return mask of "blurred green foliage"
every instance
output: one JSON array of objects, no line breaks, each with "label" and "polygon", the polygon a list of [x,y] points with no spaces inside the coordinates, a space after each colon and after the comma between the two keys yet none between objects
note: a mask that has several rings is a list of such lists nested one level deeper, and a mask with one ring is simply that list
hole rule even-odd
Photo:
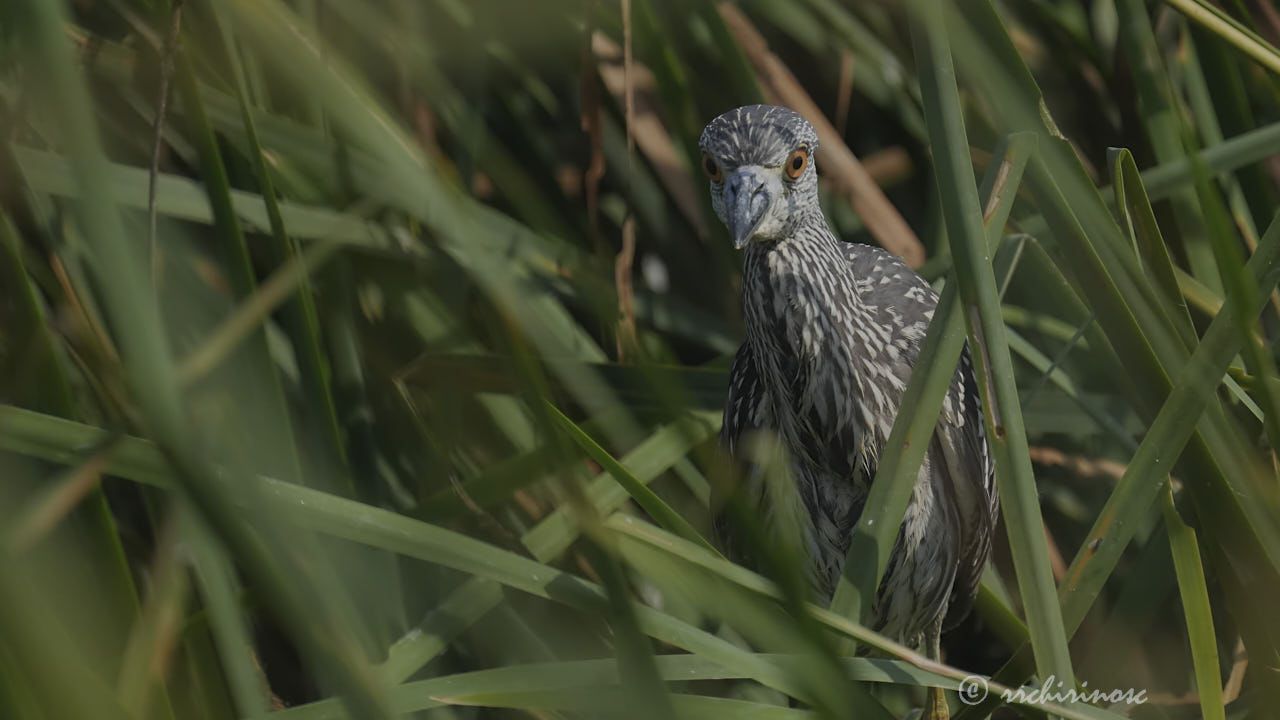
[{"label": "blurred green foliage", "polygon": [[[1280,16],[1268,2],[1188,0],[691,1],[321,0],[21,0],[0,7],[0,718],[424,717],[899,717],[972,672],[997,679],[987,704],[951,703],[961,718],[993,711],[1001,687],[1070,676],[1091,688],[1147,689],[1142,708],[1050,707],[1068,717],[1263,717],[1280,704],[1271,673],[1280,663],[1280,506],[1275,465],[1280,256],[1275,154],[1280,148]],[[853,605],[811,607],[783,570],[765,579],[710,550],[709,485],[724,471],[715,448],[730,356],[739,343],[738,262],[708,204],[695,141],[705,121],[734,106],[763,101],[791,104],[822,123],[821,198],[838,235],[924,258],[919,272],[946,291],[923,362],[945,379],[964,337],[991,339],[994,402],[1013,405],[999,467],[1005,516],[976,613],[944,641],[945,668],[862,628]],[[854,584],[872,588],[918,459],[904,448],[876,482],[885,503],[853,545]],[[923,376],[897,433],[928,433],[941,390]],[[855,641],[872,655],[838,656]]]}]

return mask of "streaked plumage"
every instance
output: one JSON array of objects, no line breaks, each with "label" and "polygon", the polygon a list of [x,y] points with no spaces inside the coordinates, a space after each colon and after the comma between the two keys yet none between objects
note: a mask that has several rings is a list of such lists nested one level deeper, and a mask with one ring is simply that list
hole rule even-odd
[{"label": "streaked plumage", "polygon": [[[789,454],[796,490],[808,515],[803,543],[811,558],[810,573],[816,596],[829,598],[841,573],[844,557],[937,300],[934,290],[900,260],[879,249],[840,241],[828,227],[818,204],[816,172],[812,160],[818,144],[815,130],[793,110],[758,104],[730,111],[710,122],[700,138],[714,206],[744,254],[742,298],[747,336],[733,363],[721,442],[730,454],[743,460],[743,446],[754,432],[774,433]],[[930,632],[934,642],[944,616],[957,620],[967,612],[988,555],[998,501],[967,349],[956,371],[877,598],[875,625],[884,633],[914,645]],[[761,473],[748,470],[736,491],[767,525],[776,521]]]}]

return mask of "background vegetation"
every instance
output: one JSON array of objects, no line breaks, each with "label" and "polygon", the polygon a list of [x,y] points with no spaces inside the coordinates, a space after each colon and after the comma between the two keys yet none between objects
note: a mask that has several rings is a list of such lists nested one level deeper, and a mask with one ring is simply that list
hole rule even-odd
[{"label": "background vegetation", "polygon": [[[998,708],[998,689],[1023,683],[1147,690],[1147,704],[1054,706],[1067,717],[1269,717],[1280,704],[1280,538],[1276,354],[1280,229],[1274,222],[1280,142],[1280,15],[1268,0],[855,1],[505,0],[23,0],[0,7],[0,714],[7,718],[484,717],[896,717],[920,706],[927,685],[952,689],[970,672],[996,677],[989,700],[958,715],[1040,714],[1035,707]],[[740,338],[738,259],[709,208],[695,143],[703,123],[728,108],[760,100],[793,106],[818,124],[824,208],[843,239],[884,244],[946,289],[851,556],[851,571],[831,610],[806,605],[786,542],[769,544],[769,579],[728,564],[709,547],[708,487],[722,472],[714,449],[729,359]],[[859,626],[925,442],[964,338],[977,347],[1005,514],[976,614],[946,640],[944,667]]]}]

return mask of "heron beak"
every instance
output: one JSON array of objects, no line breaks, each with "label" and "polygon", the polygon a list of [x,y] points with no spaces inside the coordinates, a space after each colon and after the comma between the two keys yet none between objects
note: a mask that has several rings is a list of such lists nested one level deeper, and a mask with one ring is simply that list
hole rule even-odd
[{"label": "heron beak", "polygon": [[773,200],[769,178],[764,168],[753,165],[738,167],[727,180],[725,188],[725,198],[728,210],[727,223],[735,249],[741,250],[750,242]]}]

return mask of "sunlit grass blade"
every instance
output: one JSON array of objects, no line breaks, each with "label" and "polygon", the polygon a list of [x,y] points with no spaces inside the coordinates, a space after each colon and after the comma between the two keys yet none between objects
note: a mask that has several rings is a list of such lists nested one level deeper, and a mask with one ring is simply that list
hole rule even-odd
[{"label": "sunlit grass blade", "polygon": [[1193,21],[1200,24],[1274,73],[1280,73],[1280,52],[1257,34],[1250,31],[1221,10],[1209,4],[1195,0],[1164,0],[1165,4],[1175,8]]}]

